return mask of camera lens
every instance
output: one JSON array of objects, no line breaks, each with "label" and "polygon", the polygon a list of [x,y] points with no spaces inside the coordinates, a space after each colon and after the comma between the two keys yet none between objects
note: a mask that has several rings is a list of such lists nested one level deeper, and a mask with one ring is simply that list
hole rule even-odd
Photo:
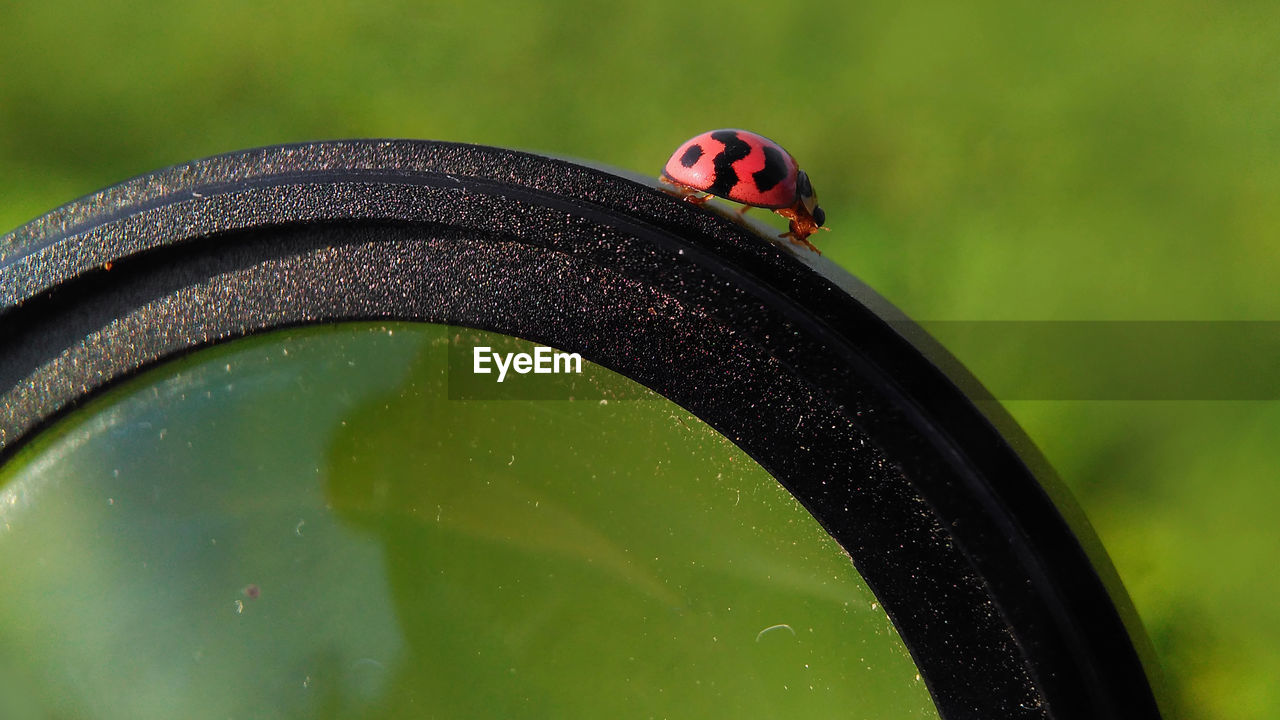
[{"label": "camera lens", "polygon": [[1097,542],[1030,443],[955,359],[857,279],[747,219],[719,215],[612,173],[525,153],[452,143],[351,141],[250,150],[156,172],[68,205],[0,239],[0,693],[0,716],[267,717],[574,716],[725,716],[862,714],[893,717],[1159,718],[1144,664],[1142,631]]}]

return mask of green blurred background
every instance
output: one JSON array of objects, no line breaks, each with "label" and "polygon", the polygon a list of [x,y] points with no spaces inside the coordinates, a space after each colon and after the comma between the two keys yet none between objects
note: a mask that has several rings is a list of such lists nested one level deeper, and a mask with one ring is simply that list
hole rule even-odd
[{"label": "green blurred background", "polygon": [[[834,231],[817,238],[827,253],[917,319],[930,320],[1279,320],[1275,239],[1280,225],[1280,6],[1269,3],[1076,3],[1063,7],[1007,1],[962,3],[670,3],[282,3],[264,11],[258,3],[3,3],[0,12],[0,233],[71,199],[134,174],[200,156],[271,143],[355,136],[433,138],[508,146],[580,157],[654,175],[679,142],[702,130],[728,126],[758,130],[787,146],[812,176]],[[1280,579],[1266,569],[1280,551],[1273,513],[1280,505],[1280,404],[1273,402],[1017,402],[1006,404],[1056,466],[1091,518],[1131,593],[1166,668],[1172,709],[1185,718],[1270,718],[1280,714]],[[1024,372],[1016,353],[985,359],[979,346],[960,353],[987,373]],[[1207,346],[1201,364],[1209,374],[1221,359]]]}]

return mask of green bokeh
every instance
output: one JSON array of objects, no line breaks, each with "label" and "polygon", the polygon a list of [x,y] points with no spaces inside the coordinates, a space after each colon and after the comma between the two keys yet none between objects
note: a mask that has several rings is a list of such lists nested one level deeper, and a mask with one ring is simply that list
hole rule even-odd
[{"label": "green bokeh", "polygon": [[[75,196],[163,165],[248,146],[319,138],[387,136],[473,141],[577,156],[652,175],[681,140],[712,127],[743,126],[776,138],[797,156],[813,179],[834,230],[818,239],[825,251],[915,317],[926,320],[1278,320],[1280,202],[1280,7],[1273,3],[1029,3],[1012,0],[904,3],[778,2],[318,3],[71,3],[0,4],[0,227],[11,228]],[[1280,409],[1272,402],[1027,402],[1008,404],[1081,500],[1118,567],[1169,671],[1170,693],[1177,715],[1191,720],[1262,719],[1280,715],[1280,581],[1265,570],[1280,550],[1272,509],[1280,507]],[[975,366],[1018,375],[1036,370],[1015,354],[990,359],[980,347],[963,350]],[[1213,348],[1186,364],[1217,373]]]},{"label": "green bokeh", "polygon": [[[458,330],[427,324],[354,325],[285,330],[223,345],[159,367],[107,393],[57,423],[0,471],[0,718],[419,718],[780,717],[937,718],[906,648],[843,551],[791,495],[733,444],[685,411],[617,375],[593,366],[596,398],[537,400],[450,400],[448,345]],[[502,337],[468,331],[467,344],[506,345]]]}]

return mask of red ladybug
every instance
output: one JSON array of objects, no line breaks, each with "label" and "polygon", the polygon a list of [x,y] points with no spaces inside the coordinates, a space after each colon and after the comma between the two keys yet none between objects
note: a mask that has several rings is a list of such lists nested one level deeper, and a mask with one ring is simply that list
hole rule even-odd
[{"label": "red ladybug", "polygon": [[781,236],[821,253],[806,239],[825,224],[825,212],[818,206],[816,195],[807,175],[788,152],[772,140],[748,131],[736,129],[722,129],[702,133],[683,143],[667,161],[661,179],[689,201],[702,204],[715,195],[744,204],[743,213],[752,206],[771,209],[789,220],[790,230]]}]

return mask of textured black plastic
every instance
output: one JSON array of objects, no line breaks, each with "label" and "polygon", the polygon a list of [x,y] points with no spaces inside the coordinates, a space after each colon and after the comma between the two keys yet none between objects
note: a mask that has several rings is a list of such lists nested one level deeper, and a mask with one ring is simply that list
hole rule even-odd
[{"label": "textured black plastic", "polygon": [[370,319],[421,320],[497,331],[556,346],[612,368],[681,404],[736,442],[792,492],[847,551],[898,627],[944,718],[1159,718],[1139,651],[1146,643],[1104,554],[1037,454],[961,367],[871,291],[824,259],[772,239],[767,230],[679,201],[648,185],[577,164],[496,148],[413,141],[346,141],[260,149],[202,160],[132,180],[59,209],[0,240],[0,459],[88,395],[163,359],[224,340],[288,325]]}]

